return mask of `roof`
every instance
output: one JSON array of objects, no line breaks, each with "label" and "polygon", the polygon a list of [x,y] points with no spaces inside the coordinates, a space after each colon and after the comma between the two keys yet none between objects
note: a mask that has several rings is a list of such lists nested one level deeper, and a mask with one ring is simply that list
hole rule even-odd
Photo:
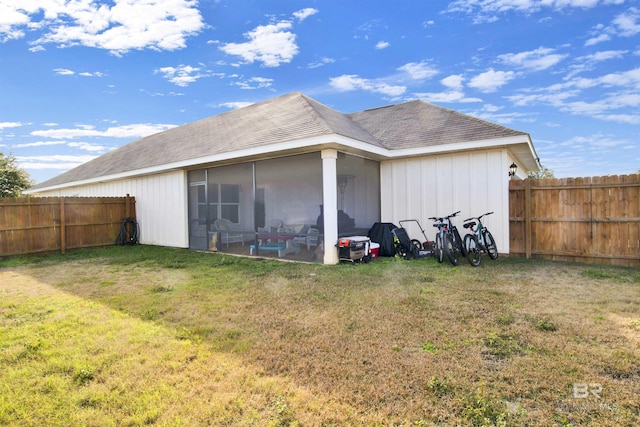
[{"label": "roof", "polygon": [[338,112],[298,92],[286,95],[190,123],[139,139],[35,186],[31,190],[60,185],[162,166],[168,163],[186,162],[220,154],[233,152],[315,137],[337,135],[360,142],[377,149],[393,150],[499,138],[527,134],[420,101],[414,101],[348,114]]},{"label": "roof", "polygon": [[527,134],[451,110],[417,100],[409,102],[367,110],[349,115],[350,118],[390,150],[412,148],[428,146],[493,139]]}]

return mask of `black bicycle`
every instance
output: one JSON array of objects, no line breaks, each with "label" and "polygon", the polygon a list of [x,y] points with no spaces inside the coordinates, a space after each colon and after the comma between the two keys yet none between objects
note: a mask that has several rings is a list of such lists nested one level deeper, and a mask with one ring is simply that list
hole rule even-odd
[{"label": "black bicycle", "polygon": [[482,252],[487,253],[490,258],[494,260],[498,258],[498,252],[495,240],[489,230],[481,222],[482,217],[493,214],[495,212],[489,212],[477,217],[472,217],[464,220],[463,227],[471,231],[465,235],[463,244],[468,262],[473,266],[479,266],[482,261]]},{"label": "black bicycle", "polygon": [[451,219],[460,213],[460,211],[458,211],[445,217],[430,217],[430,219],[436,222],[432,225],[438,229],[435,242],[435,255],[439,263],[443,262],[445,256],[448,258],[452,265],[456,266],[459,265],[459,258],[461,253],[466,257],[466,252],[461,237],[456,228],[452,223]]}]

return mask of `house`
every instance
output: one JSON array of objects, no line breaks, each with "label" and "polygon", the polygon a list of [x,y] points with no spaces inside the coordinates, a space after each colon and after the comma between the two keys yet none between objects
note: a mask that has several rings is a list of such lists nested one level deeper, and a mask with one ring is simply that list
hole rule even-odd
[{"label": "house", "polygon": [[[365,234],[374,223],[417,219],[434,236],[428,217],[445,215],[462,210],[459,220],[494,210],[485,223],[493,231],[500,252],[509,252],[509,167],[513,162],[518,166],[516,178],[540,168],[530,135],[421,101],[413,101],[347,114],[336,111],[300,93],[296,92],[194,122],[142,138],[33,187],[27,193],[43,196],[135,196],[141,243],[176,247],[321,260],[326,264],[338,263],[337,241],[340,236]],[[421,237],[420,230],[408,223],[409,236]]]}]

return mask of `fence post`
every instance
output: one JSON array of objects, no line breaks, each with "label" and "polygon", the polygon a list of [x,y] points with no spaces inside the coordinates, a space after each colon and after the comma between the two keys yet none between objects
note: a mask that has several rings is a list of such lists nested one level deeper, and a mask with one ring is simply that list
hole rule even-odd
[{"label": "fence post", "polygon": [[65,207],[65,198],[61,196],[59,200],[60,208],[60,243],[61,253],[65,254],[66,250],[66,230]]},{"label": "fence post", "polygon": [[525,179],[524,200],[524,209],[525,231],[525,258],[530,259],[532,255],[532,234],[531,211],[531,178]]}]

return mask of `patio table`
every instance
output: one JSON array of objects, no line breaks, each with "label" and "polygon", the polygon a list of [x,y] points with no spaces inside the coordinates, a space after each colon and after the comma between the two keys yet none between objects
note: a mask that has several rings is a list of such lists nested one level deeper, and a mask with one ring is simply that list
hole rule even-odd
[{"label": "patio table", "polygon": [[[294,245],[293,240],[300,234],[290,233],[275,233],[271,232],[269,233],[259,233],[257,236],[257,246],[258,250],[277,250],[279,257],[285,256],[292,253],[299,253],[300,250],[298,245]],[[263,243],[266,241],[280,241],[284,242],[284,248],[280,245],[267,245]],[[255,246],[251,245],[251,254]]]}]

